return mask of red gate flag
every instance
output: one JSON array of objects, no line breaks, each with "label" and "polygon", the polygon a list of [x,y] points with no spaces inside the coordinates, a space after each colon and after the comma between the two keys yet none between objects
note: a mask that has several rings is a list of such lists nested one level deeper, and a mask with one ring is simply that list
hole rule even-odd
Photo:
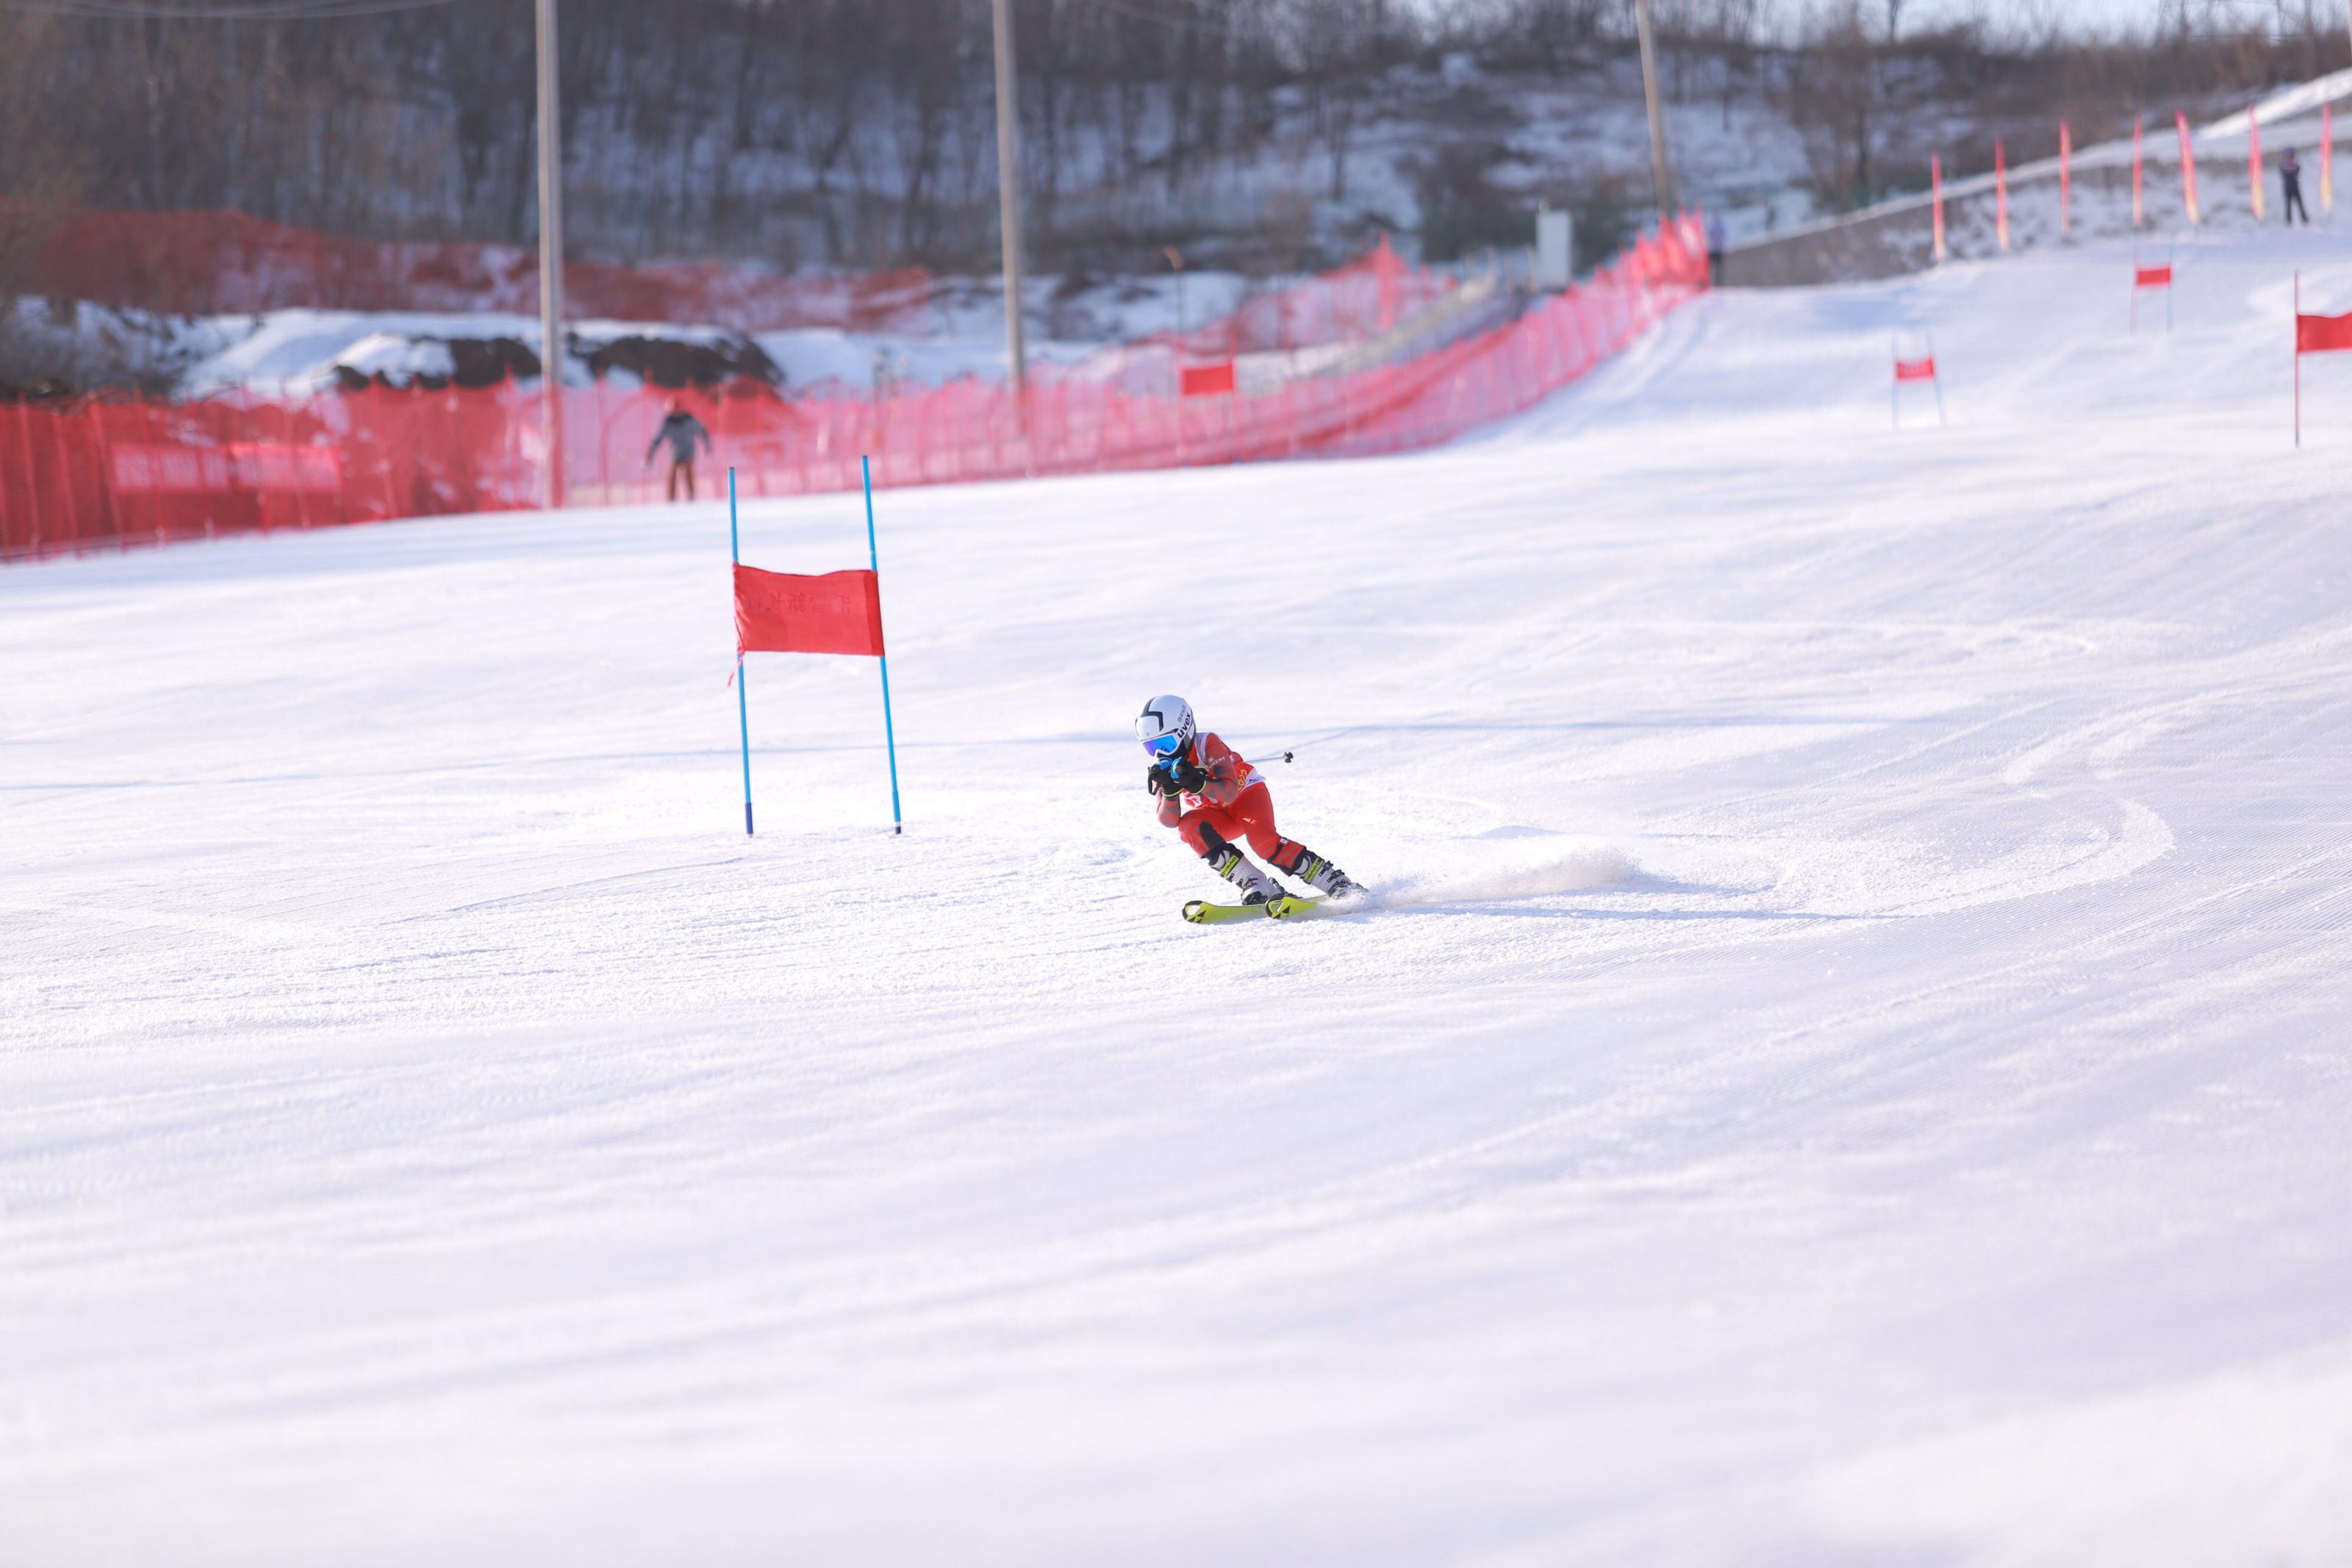
[{"label": "red gate flag", "polygon": [[882,656],[885,653],[877,571],[870,570],[844,570],[824,575],[782,574],[737,564],[734,568],[735,601],[740,655],[751,651],[790,652]]},{"label": "red gate flag", "polygon": [[2070,233],[2071,197],[2071,133],[2068,122],[2062,118],[2059,129],[2059,149],[2061,210],[2061,235],[2063,238]]},{"label": "red gate flag", "polygon": [[1939,152],[1931,156],[1933,258],[1939,265],[1948,259],[1948,252],[1944,202]]},{"label": "red gate flag", "polygon": [[2172,284],[2172,266],[2168,264],[2162,267],[2136,267],[2135,287],[2168,287]]},{"label": "red gate flag", "polygon": [[2297,354],[2352,350],[2352,312],[2336,316],[2298,314],[2296,318],[2296,350]]},{"label": "red gate flag", "polygon": [[2195,153],[2191,144],[2192,135],[2185,112],[2176,110],[2176,121],[2179,142],[2183,188],[2184,211],[2191,226],[2201,225],[2201,219],[2197,191]]},{"label": "red gate flag", "polygon": [[1996,199],[1996,229],[1998,248],[2005,254],[2010,248],[2009,206],[2005,161],[2005,146],[2001,140],[1996,138],[1996,160],[1995,179]]},{"label": "red gate flag", "polygon": [[2254,106],[2250,105],[2248,112],[2249,125],[2249,168],[2251,207],[2254,218],[2259,222],[2265,217],[2263,170],[2258,120],[2254,112]]},{"label": "red gate flag", "polygon": [[2322,115],[2319,187],[2324,213],[2332,212],[2334,188],[2332,164],[2333,138],[2332,117],[2332,103],[2322,106]]},{"label": "red gate flag", "polygon": [[1933,380],[1937,377],[1935,360],[1931,357],[1912,361],[1895,360],[1895,377],[1897,382]]},{"label": "red gate flag", "polygon": [[1235,389],[1235,371],[1234,361],[1229,361],[1217,364],[1183,368],[1181,376],[1181,394],[1187,396],[1234,392]]}]

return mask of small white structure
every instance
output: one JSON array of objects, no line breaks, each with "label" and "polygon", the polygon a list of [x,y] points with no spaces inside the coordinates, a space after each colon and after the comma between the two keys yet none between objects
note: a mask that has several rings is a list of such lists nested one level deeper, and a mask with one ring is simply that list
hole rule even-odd
[{"label": "small white structure", "polygon": [[1538,288],[1549,291],[1565,290],[1573,279],[1573,221],[1571,213],[1540,206],[1537,215],[1536,284]]}]

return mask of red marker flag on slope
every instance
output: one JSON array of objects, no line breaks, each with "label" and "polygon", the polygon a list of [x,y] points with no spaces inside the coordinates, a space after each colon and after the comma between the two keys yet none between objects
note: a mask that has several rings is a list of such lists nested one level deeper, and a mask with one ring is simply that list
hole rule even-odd
[{"label": "red marker flag on slope", "polygon": [[730,549],[739,649],[735,674],[729,678],[737,690],[741,743],[746,834],[753,831],[748,701],[741,677],[746,655],[754,651],[847,654],[877,657],[879,669],[893,807],[894,834],[903,831],[887,660],[879,603],[878,555],[875,542],[870,457],[860,457],[868,535],[869,568],[814,576],[776,573],[741,565],[735,469],[729,468]]},{"label": "red marker flag on slope", "polygon": [[2138,292],[2149,288],[2163,288],[2166,292],[2167,330],[2171,330],[2173,317],[2173,298],[2174,269],[2170,260],[2160,266],[2142,266],[2135,244],[2133,287],[2129,314],[2129,329],[2136,334]]},{"label": "red marker flag on slope", "polygon": [[1236,389],[1234,362],[1230,360],[1217,364],[1184,367],[1181,372],[1181,392],[1183,396],[1208,395],[1234,392]]},{"label": "red marker flag on slope", "polygon": [[858,569],[815,576],[776,573],[738,564],[733,568],[739,654],[753,651],[789,652],[882,656],[885,653],[877,571]]},{"label": "red marker flag on slope", "polygon": [[1944,410],[1938,369],[1930,339],[1924,356],[1913,359],[1902,358],[1898,344],[1890,341],[1890,355],[1893,364],[1893,384],[1890,394],[1890,415],[1894,428],[1900,429],[1901,391],[1905,383],[1927,382],[1936,395],[1939,424],[1944,421]]},{"label": "red marker flag on slope", "polygon": [[2296,315],[2296,350],[2297,354],[2352,350],[2352,313],[2334,316],[2300,314]]},{"label": "red marker flag on slope", "polygon": [[2184,111],[2176,111],[2176,122],[2179,141],[2184,210],[2189,222],[2193,226],[2202,225],[2197,190],[2195,153],[2192,145],[2192,134]]},{"label": "red marker flag on slope", "polygon": [[2294,356],[2294,423],[2295,445],[2300,447],[2301,360],[2305,354],[2352,350],[2352,312],[2333,316],[2305,314],[2300,308],[2300,271],[2294,277],[2293,299],[2295,337]]}]

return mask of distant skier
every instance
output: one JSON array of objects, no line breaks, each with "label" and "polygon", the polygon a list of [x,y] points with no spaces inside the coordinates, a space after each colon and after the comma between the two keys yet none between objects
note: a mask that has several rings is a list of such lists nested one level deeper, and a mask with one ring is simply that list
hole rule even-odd
[{"label": "distant skier", "polygon": [[694,463],[698,440],[705,450],[712,450],[711,435],[698,419],[686,410],[683,399],[672,398],[668,402],[666,416],[648,448],[645,464],[650,468],[656,452],[666,441],[671,447],[671,460],[667,476],[667,499],[676,501],[682,476],[688,500],[696,499]]},{"label": "distant skier", "polygon": [[2282,188],[2285,224],[2293,226],[2296,212],[2301,211],[2305,225],[2309,227],[2311,220],[2301,192],[2300,183],[2301,170],[2295,148],[2287,147],[2278,167]]},{"label": "distant skier", "polygon": [[1148,701],[1136,721],[1136,734],[1151,758],[1146,785],[1155,799],[1159,822],[1178,829],[1185,844],[1244,893],[1244,904],[1264,904],[1286,895],[1284,888],[1247,858],[1232,840],[1241,838],[1272,867],[1328,896],[1344,896],[1360,890],[1341,870],[1276,831],[1270,795],[1262,775],[1215,735],[1197,733],[1193,711],[1182,697],[1166,695]]}]

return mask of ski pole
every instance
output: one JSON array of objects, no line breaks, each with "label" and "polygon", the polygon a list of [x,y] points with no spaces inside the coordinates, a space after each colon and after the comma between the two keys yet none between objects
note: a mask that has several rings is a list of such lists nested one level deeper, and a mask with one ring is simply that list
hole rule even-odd
[{"label": "ski pole", "polygon": [[[739,649],[736,679],[739,700],[739,721],[741,737],[745,821],[747,837],[753,834],[753,815],[748,740],[748,712],[743,653]],[[737,512],[735,468],[730,465],[728,475],[730,531],[730,556],[735,565],[740,566],[740,531]]]}]

